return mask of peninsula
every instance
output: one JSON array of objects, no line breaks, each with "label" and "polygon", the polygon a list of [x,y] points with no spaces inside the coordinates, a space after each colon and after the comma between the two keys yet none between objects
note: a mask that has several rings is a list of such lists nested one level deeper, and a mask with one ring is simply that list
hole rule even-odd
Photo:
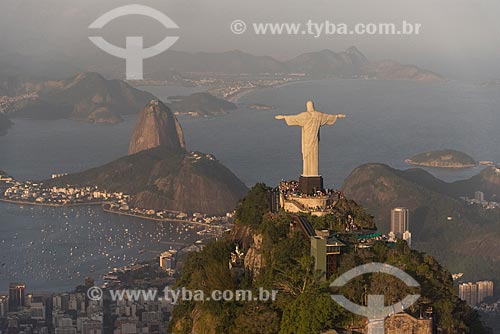
[{"label": "peninsula", "polygon": [[105,165],[75,174],[54,174],[50,180],[40,181],[19,181],[0,171],[0,201],[19,204],[62,207],[81,205],[101,205],[108,212],[154,220],[167,220],[180,219],[184,221],[189,216],[197,217],[201,216],[211,221],[226,221],[238,202],[248,191],[246,185],[216,159],[213,155],[199,152],[185,151],[182,131],[176,118],[165,104],[158,100],[152,100],[138,117],[137,124],[132,137],[129,155],[111,162]]},{"label": "peninsula", "polygon": [[233,110],[237,110],[237,105],[233,103],[220,98],[218,98],[206,92],[198,92],[200,93],[195,93],[188,96],[175,96],[169,97],[169,106],[173,113],[177,115],[183,114],[193,116],[202,117],[218,115],[224,115]]},{"label": "peninsula", "polygon": [[152,100],[139,115],[131,140],[129,155],[111,162],[105,165],[75,174],[66,175],[46,182],[51,187],[60,187],[68,185],[81,187],[96,186],[107,191],[127,194],[131,196],[129,208],[159,211],[163,210],[192,213],[203,213],[211,215],[223,215],[232,211],[240,199],[247,193],[248,189],[243,182],[217,160],[213,155],[199,152],[186,151],[181,128],[169,107],[159,100]]},{"label": "peninsula", "polygon": [[95,123],[103,123],[114,124],[123,121],[123,116],[139,114],[146,103],[155,98],[152,94],[139,90],[120,80],[108,80],[97,73],[87,72],[89,73],[81,73],[66,80],[23,82],[13,96],[0,96],[0,112],[11,118],[43,119],[47,120],[62,119],[70,119]]}]

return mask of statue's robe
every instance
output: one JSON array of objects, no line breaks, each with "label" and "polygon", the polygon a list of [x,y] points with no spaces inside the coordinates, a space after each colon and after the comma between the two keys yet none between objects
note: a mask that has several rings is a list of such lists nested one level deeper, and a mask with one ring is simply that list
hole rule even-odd
[{"label": "statue's robe", "polygon": [[303,176],[319,176],[319,137],[320,127],[326,125],[333,125],[337,119],[337,115],[326,114],[316,111],[307,111],[296,115],[284,116],[287,125],[292,126],[302,126],[302,138]]}]

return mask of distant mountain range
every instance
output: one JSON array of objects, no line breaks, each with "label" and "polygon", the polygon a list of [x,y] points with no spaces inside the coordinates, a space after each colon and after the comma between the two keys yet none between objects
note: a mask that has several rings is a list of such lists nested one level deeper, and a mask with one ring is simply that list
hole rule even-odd
[{"label": "distant mountain range", "polygon": [[448,183],[438,179],[422,169],[417,168],[401,171],[382,164],[365,164],[355,169],[344,182],[343,190],[346,196],[354,200],[365,207],[369,213],[375,215],[377,226],[381,232],[388,233],[390,228],[390,209],[401,206],[410,208],[410,229],[413,235],[413,243],[417,249],[427,252],[441,260],[450,270],[468,273],[470,279],[499,277],[500,269],[494,264],[500,261],[500,226],[498,222],[500,218],[500,209],[486,210],[479,205],[471,205],[459,198],[463,196],[474,197],[475,191],[484,191],[486,199],[500,201],[500,168],[488,167],[470,179]]},{"label": "distant mountain range", "polygon": [[257,56],[237,50],[216,53],[204,52],[193,53],[169,50],[163,54],[151,59],[151,62],[147,68],[165,68],[168,70],[174,70],[181,73],[185,72],[212,73],[241,74],[246,73],[285,73],[289,70],[285,64],[269,56]]},{"label": "distant mountain range", "polygon": [[[0,112],[11,118],[52,119],[66,118],[96,123],[117,123],[122,121],[122,116],[137,114],[151,100],[155,98],[152,94],[139,90],[120,80],[108,80],[98,73],[93,72],[81,73],[65,80],[52,80],[40,79],[40,73],[36,73],[30,78],[28,74],[30,66],[23,67],[24,62],[29,63],[33,59],[26,57],[12,60],[8,57],[0,61],[5,66],[0,73],[0,96],[12,97],[3,100],[0,106]],[[230,74],[238,75],[251,74],[286,74],[301,73],[313,78],[343,77],[352,78],[366,78],[392,80],[412,80],[426,82],[437,82],[445,80],[440,76],[412,65],[402,65],[394,61],[370,62],[356,47],[350,47],[346,51],[336,52],[325,50],[304,54],[287,61],[281,62],[267,56],[255,56],[239,51],[231,51],[220,53],[190,53],[175,51],[170,51],[165,55],[153,58],[152,62],[157,62],[157,71],[153,71],[158,79],[174,78],[177,83],[184,82],[179,73],[207,75]],[[221,114],[236,108],[234,104],[217,98],[207,93],[196,93],[188,97],[177,97],[169,104],[175,113],[199,115],[203,116]],[[5,135],[5,130],[9,124],[4,119],[1,132]],[[64,66],[63,74],[68,71],[69,66]],[[102,72],[107,73],[107,67],[103,66]],[[9,68],[11,62],[13,67]]]},{"label": "distant mountain range", "polygon": [[123,115],[131,115],[139,113],[146,104],[155,97],[151,94],[137,89],[120,80],[108,80],[96,73],[83,73],[67,80],[53,81],[25,82],[21,84],[22,93],[31,93],[34,97],[22,100],[7,112],[13,117],[17,117],[37,119],[52,119],[67,118],[97,123],[116,123],[121,121]]},{"label": "distant mountain range", "polygon": [[[281,74],[302,73],[314,78],[341,77],[357,77],[361,76],[375,79],[392,80],[444,81],[443,77],[437,74],[413,65],[403,65],[394,60],[374,61],[367,59],[363,53],[353,46],[344,51],[336,52],[329,50],[306,53],[285,61],[281,61],[268,56],[257,56],[237,50],[222,52],[202,52],[192,53],[181,51],[170,50],[156,57],[146,60],[144,64],[146,79],[180,82],[183,75],[188,73],[219,74]],[[110,77],[123,78],[124,67],[116,65],[116,60],[106,55],[92,60],[85,66],[82,61],[77,67],[68,66],[68,61],[62,62],[60,74],[52,62],[46,61],[42,67],[40,62],[29,57],[5,57],[0,63],[3,68],[0,72],[0,91],[6,87],[1,82],[5,83],[8,76],[18,75],[37,78],[44,77],[66,77],[68,72],[77,73],[85,70],[96,71]],[[48,70],[44,76],[44,69]]]},{"label": "distant mountain range", "polygon": [[443,77],[433,72],[425,70],[413,65],[403,65],[394,60],[371,61],[360,51],[353,46],[344,51],[336,52],[327,49],[322,51],[306,53],[285,61],[280,61],[268,56],[256,56],[237,50],[218,53],[209,53],[205,52],[191,53],[176,51],[169,51],[162,55],[151,59],[151,63],[146,67],[160,69],[157,75],[161,75],[161,68],[165,68],[183,73],[187,72],[233,74],[259,74],[268,73],[272,74],[279,73],[283,74],[298,73],[303,73],[314,78],[341,77],[357,77],[362,76],[375,79],[392,80],[411,80],[428,82],[433,81],[444,81]]},{"label": "distant mountain range", "polygon": [[247,187],[228,169],[220,163],[211,155],[199,152],[185,152],[181,128],[175,117],[166,105],[157,100],[153,100],[144,109],[139,116],[130,144],[130,155],[90,170],[48,181],[48,185],[95,185],[110,191],[117,191],[132,195],[132,206],[143,209],[168,210],[193,213],[222,214],[233,211],[237,203],[248,191]]}]

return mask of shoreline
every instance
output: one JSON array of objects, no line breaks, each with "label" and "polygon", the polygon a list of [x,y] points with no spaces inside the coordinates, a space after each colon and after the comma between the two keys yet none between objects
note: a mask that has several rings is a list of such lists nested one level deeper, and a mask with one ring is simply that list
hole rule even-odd
[{"label": "shoreline", "polygon": [[2,202],[12,204],[32,206],[49,207],[65,208],[66,207],[88,206],[93,206],[107,204],[107,202],[84,203],[62,204],[61,204],[39,203],[26,201],[12,200],[1,198],[0,197],[0,202]]},{"label": "shoreline", "polygon": [[421,163],[415,162],[410,159],[406,159],[405,162],[406,163],[410,165],[417,166],[430,167],[444,169],[460,169],[473,168],[478,166],[480,164],[467,164],[454,166],[452,165],[449,166],[445,165],[435,165],[427,163]]},{"label": "shoreline", "polygon": [[303,82],[311,81],[315,81],[316,80],[307,79],[303,80],[299,79],[291,82],[289,82],[273,85],[263,87],[259,87],[247,89],[245,89],[231,97],[226,99],[229,103],[230,102],[237,104],[241,98],[251,93],[261,90],[269,88],[279,88],[298,83]]},{"label": "shoreline", "polygon": [[160,222],[175,222],[191,224],[201,226],[218,228],[222,228],[222,226],[208,224],[206,223],[194,222],[189,220],[185,220],[174,218],[163,218],[147,217],[136,214],[116,211],[104,208],[102,205],[101,207],[104,212],[118,215],[131,217]]},{"label": "shoreline", "polygon": [[84,203],[66,204],[56,204],[40,203],[24,201],[11,200],[0,198],[0,203],[17,204],[15,205],[22,206],[24,205],[29,206],[47,207],[56,208],[64,208],[84,206],[95,206],[100,205],[102,210],[107,213],[118,215],[125,216],[147,220],[161,222],[174,222],[190,224],[207,227],[219,228],[223,228],[223,226],[217,225],[213,225],[205,223],[195,222],[190,220],[186,220],[174,218],[159,218],[143,216],[138,214],[116,211],[104,208],[104,205],[109,204],[109,202]]}]

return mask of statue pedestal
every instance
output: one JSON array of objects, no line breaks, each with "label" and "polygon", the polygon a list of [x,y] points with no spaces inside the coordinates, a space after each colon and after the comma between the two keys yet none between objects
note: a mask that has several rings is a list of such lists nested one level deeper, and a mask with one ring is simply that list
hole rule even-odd
[{"label": "statue pedestal", "polygon": [[317,191],[322,191],[323,189],[323,180],[322,176],[300,176],[299,183],[299,190],[304,194],[311,195],[315,193]]}]

